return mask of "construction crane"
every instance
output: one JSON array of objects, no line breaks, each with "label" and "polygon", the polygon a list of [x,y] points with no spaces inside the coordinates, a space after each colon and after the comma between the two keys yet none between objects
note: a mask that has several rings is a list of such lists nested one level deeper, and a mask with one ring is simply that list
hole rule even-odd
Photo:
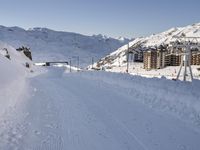
[{"label": "construction crane", "polygon": [[[170,43],[172,47],[172,49],[171,53],[173,53],[180,54],[182,57],[179,72],[178,72],[176,80],[180,79],[180,75],[182,71],[182,69],[184,70],[183,73],[183,80],[186,81],[190,73],[191,81],[193,80],[193,75],[191,65],[191,60],[192,50],[195,49],[200,50],[200,37],[188,37],[184,36],[178,37],[179,36],[174,36],[173,39],[175,39],[174,41]],[[189,73],[188,71],[189,69]]]}]

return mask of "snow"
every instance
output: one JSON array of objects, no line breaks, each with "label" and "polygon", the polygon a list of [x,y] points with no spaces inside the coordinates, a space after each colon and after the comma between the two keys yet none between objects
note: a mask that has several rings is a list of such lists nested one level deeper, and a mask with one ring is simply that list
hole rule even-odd
[{"label": "snow", "polygon": [[121,36],[117,38],[116,39],[124,43],[127,43],[131,41],[127,38]]},{"label": "snow", "polygon": [[[144,69],[144,65],[143,63],[131,62],[130,61],[129,68],[129,74],[134,75],[142,76],[145,77],[150,78],[157,77],[159,78],[164,77],[168,79],[176,79],[178,72],[180,68],[180,66],[168,66],[162,69],[153,69],[148,71]],[[106,71],[113,72],[125,73],[127,69],[127,65],[126,64],[122,65],[119,66],[119,63],[116,63],[113,67],[109,69],[105,69]],[[193,65],[192,67],[191,65],[193,76],[196,79],[200,79],[200,66],[196,65]],[[183,69],[181,72],[180,78],[182,79],[183,77]]]},{"label": "snow", "polygon": [[1,42],[0,45],[0,51],[2,51],[3,47],[7,49],[10,56],[10,59],[6,58],[2,53],[0,53],[0,73],[1,71],[0,78],[0,84],[1,82],[0,89],[0,117],[4,111],[10,107],[13,107],[17,101],[19,98],[20,100],[20,93],[23,92],[24,92],[25,86],[25,77],[29,70],[25,68],[25,63],[28,62],[30,63],[30,61],[26,58],[24,54],[18,52],[13,48],[10,46],[6,44]]},{"label": "snow", "polygon": [[[35,28],[27,30],[17,27],[8,27],[0,26],[0,40],[9,44],[17,48],[24,46],[30,47],[32,51],[33,55],[33,59],[35,62],[56,61],[67,61],[71,58],[75,56],[80,56],[80,65],[85,66],[91,64],[92,57],[94,57],[95,61],[103,57],[111,52],[116,49],[129,42],[129,40],[127,39],[123,41],[101,35],[87,36],[75,33],[67,32],[54,31],[46,28]],[[76,63],[75,59],[72,63]]]},{"label": "snow", "polygon": [[[27,58],[26,57],[23,53],[18,52],[12,47],[4,43],[0,42],[0,65],[1,63],[0,68],[1,72],[0,81],[2,85],[6,85],[7,83],[17,79],[18,77],[23,76],[24,78],[26,71],[25,67],[24,67],[26,62],[30,63],[31,66],[31,61]],[[4,49],[5,47],[8,51],[9,56],[10,54],[10,59],[6,58],[4,54]],[[3,49],[3,53],[1,53],[2,51]]]},{"label": "snow", "polygon": [[[69,73],[71,69],[71,72],[75,72],[83,70],[82,69],[77,67],[68,65],[61,63],[53,63],[55,64],[51,64],[51,66],[56,67],[65,68],[65,72],[67,73],[68,72]],[[47,64],[45,63],[34,63],[35,66],[44,66]]]},{"label": "snow", "polygon": [[[47,72],[34,77],[27,76],[24,83],[19,82],[19,97],[11,100],[15,105],[5,108],[6,111],[0,116],[0,149],[8,150],[13,149],[18,149],[22,150],[33,149],[43,150],[47,149],[94,150],[110,149],[121,150],[131,149],[144,150],[161,150],[175,149],[179,150],[186,149],[198,150],[200,145],[199,141],[200,135],[200,121],[199,117],[200,111],[199,90],[200,86],[200,82],[195,80],[193,83],[187,82],[176,82],[164,79],[160,79],[154,78],[150,79],[137,76],[131,76],[127,74],[120,74],[104,72],[92,72],[66,73],[65,68],[49,67]],[[9,94],[0,98],[1,102],[12,95]]]}]

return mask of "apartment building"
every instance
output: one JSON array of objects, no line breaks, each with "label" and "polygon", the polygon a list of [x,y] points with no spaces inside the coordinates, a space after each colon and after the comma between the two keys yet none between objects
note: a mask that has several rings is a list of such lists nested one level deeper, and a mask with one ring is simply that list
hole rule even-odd
[{"label": "apartment building", "polygon": [[196,51],[194,52],[192,52],[191,57],[191,65],[200,65],[200,52]]},{"label": "apartment building", "polygon": [[180,54],[167,54],[165,57],[165,66],[180,66],[182,58]]},{"label": "apartment building", "polygon": [[143,55],[144,59],[143,57],[144,61],[143,60],[144,64],[144,69],[148,70],[155,69],[160,69],[165,67],[165,53],[167,53],[163,50],[159,49],[150,49],[146,51],[145,51]]}]

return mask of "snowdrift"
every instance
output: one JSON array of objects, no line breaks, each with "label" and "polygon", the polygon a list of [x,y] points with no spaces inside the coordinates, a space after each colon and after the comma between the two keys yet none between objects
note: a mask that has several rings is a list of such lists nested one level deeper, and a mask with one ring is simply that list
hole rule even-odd
[{"label": "snowdrift", "polygon": [[101,82],[105,82],[111,85],[114,84],[113,88],[119,89],[119,92],[128,96],[128,97],[132,97],[133,101],[138,101],[143,103],[152,108],[160,111],[164,111],[170,114],[175,116],[180,119],[194,125],[200,132],[200,91],[199,93],[200,85],[200,81],[196,80],[193,82],[185,82],[168,80],[165,78],[146,78],[138,76],[133,76],[125,74],[118,73],[98,72],[99,73],[93,72],[86,73],[82,73],[81,76],[93,80]]},{"label": "snowdrift", "polygon": [[[25,78],[27,73],[30,72],[30,69],[26,69],[25,66],[26,62],[27,62],[31,65],[32,65],[31,61],[22,53],[16,51],[15,48],[12,47],[7,44],[0,42],[0,84],[1,82],[0,89],[0,116],[4,111],[4,110],[11,106],[14,106],[16,103],[20,98],[21,93],[25,92]],[[5,54],[3,49],[7,49],[10,59],[6,58],[4,54]]]}]

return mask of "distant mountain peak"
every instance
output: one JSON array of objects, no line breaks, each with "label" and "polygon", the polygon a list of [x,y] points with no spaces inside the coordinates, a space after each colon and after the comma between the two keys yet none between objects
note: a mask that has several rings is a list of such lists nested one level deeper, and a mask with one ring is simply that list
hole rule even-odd
[{"label": "distant mountain peak", "polygon": [[119,36],[121,37],[115,38],[118,40],[122,42],[128,42],[129,41],[130,42],[132,40],[125,37]]}]

